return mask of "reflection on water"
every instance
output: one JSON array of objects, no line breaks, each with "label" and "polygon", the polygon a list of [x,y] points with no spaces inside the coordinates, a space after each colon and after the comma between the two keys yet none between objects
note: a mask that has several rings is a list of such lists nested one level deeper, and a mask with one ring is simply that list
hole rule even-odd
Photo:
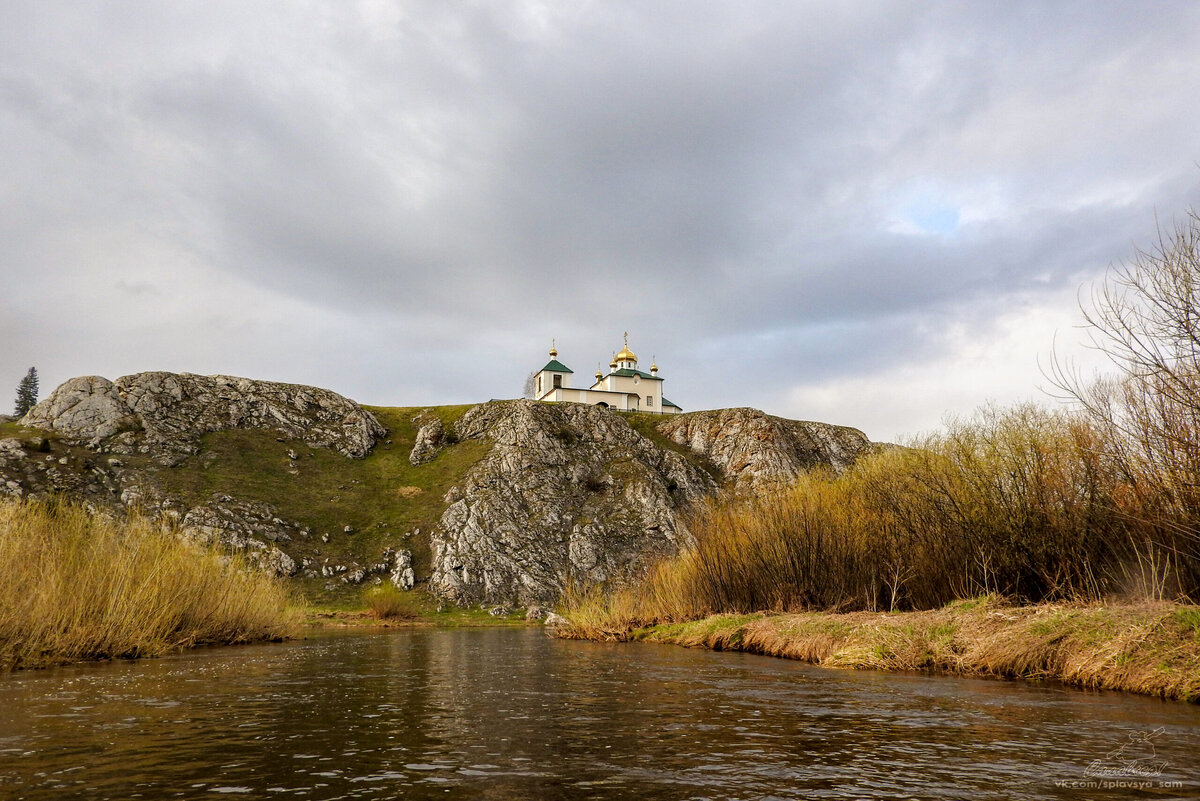
[{"label": "reflection on water", "polygon": [[[1149,699],[1001,682],[826,670],[773,658],[646,645],[609,645],[555,641],[529,629],[425,631],[332,634],[297,643],[208,650],[160,660],[62,668],[0,677],[0,799],[211,798],[224,794],[313,799],[402,798],[479,799],[1048,798],[1191,798],[1200,796],[1200,707]],[[1061,782],[1088,781],[1087,767],[1132,765],[1152,776],[1116,778],[1150,786],[1124,789],[1063,787]]]}]

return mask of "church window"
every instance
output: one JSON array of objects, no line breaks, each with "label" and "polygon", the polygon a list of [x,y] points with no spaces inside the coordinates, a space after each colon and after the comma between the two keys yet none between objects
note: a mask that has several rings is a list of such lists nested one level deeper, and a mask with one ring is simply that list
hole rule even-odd
[{"label": "church window", "polygon": [[554,388],[561,388],[562,384],[562,375],[553,375],[553,384]]},{"label": "church window", "polygon": [[653,396],[646,396],[646,405],[648,406],[652,406],[654,405],[654,401]]}]

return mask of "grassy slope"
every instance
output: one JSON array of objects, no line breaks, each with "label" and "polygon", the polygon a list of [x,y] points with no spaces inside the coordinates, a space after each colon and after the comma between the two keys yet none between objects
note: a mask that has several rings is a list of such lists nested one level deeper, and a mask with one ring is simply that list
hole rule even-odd
[{"label": "grassy slope", "polygon": [[[156,477],[166,491],[191,503],[202,503],[214,493],[226,493],[238,499],[270,503],[282,517],[312,528],[312,539],[296,542],[288,549],[297,557],[311,556],[319,563],[328,558],[331,564],[355,561],[362,565],[377,562],[385,547],[410,548],[419,576],[428,574],[430,557],[428,534],[444,510],[444,494],[489,450],[487,442],[471,441],[449,445],[431,462],[415,467],[407,461],[417,434],[412,420],[424,407],[400,408],[367,407],[390,432],[365,459],[356,460],[293,440],[278,441],[274,432],[252,429],[228,430],[207,435],[200,441],[200,452],[175,468],[158,468]],[[322,591],[327,579],[301,579],[303,591],[327,604],[358,606],[359,588],[346,586],[331,597]],[[432,409],[449,426],[471,406],[435,407]],[[298,453],[294,475],[290,472],[288,450]],[[321,534],[329,534],[329,543],[321,541]],[[343,533],[347,525],[354,533]]]},{"label": "grassy slope", "polygon": [[38,439],[45,437],[53,440],[57,440],[57,435],[53,432],[48,432],[36,429],[27,428],[14,421],[0,422],[0,439],[9,438],[14,438],[19,440],[24,443],[30,443]]},{"label": "grassy slope", "polygon": [[[939,610],[902,613],[826,613],[721,615],[686,623],[653,626],[627,634],[630,639],[760,653],[842,668],[929,671],[1038,680],[1053,679],[1078,687],[1121,690],[1200,703],[1200,607],[1165,603],[1110,606],[1059,606],[1005,607],[980,599],[953,603]],[[563,632],[567,636],[585,636],[585,631]]]},{"label": "grassy slope", "polygon": [[[319,561],[373,563],[387,546],[412,549],[417,577],[427,576],[430,568],[429,533],[445,509],[444,496],[488,451],[488,442],[473,440],[449,445],[431,462],[415,467],[407,461],[417,435],[412,419],[425,408],[432,408],[449,429],[472,405],[435,407],[367,407],[390,432],[365,459],[355,460],[296,441],[279,442],[274,432],[249,429],[222,431],[205,436],[200,443],[200,452],[175,468],[160,468],[144,458],[130,457],[125,462],[152,471],[165,490],[191,504],[203,503],[214,493],[226,493],[238,499],[271,503],[282,517],[312,528],[313,538],[288,547],[295,557],[309,556]],[[661,416],[629,413],[621,417],[658,446],[681,454],[690,462],[718,479],[720,473],[708,462],[653,430]],[[332,594],[323,591],[327,579],[300,579],[304,594],[325,606],[360,608],[360,587],[341,587]],[[437,603],[417,592],[412,600],[422,618],[436,614]],[[289,474],[288,450],[298,453],[296,475]],[[355,530],[352,534],[342,533],[347,524]],[[321,542],[320,535],[328,533],[330,542]],[[405,537],[419,528],[421,535]]]}]

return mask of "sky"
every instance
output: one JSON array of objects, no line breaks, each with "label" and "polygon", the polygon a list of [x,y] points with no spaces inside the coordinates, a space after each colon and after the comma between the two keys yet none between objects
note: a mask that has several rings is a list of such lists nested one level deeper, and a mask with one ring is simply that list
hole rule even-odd
[{"label": "sky", "polygon": [[357,2],[4,2],[0,34],[0,393],[37,365],[44,395],[68,377],[160,370],[235,375],[328,387],[367,404],[402,406],[465,403],[520,396],[526,375],[544,364],[552,340],[581,385],[628,340],[644,368],[657,361],[668,398],[687,410],[748,405],[777,415],[856,426],[876,440],[903,440],[988,403],[1049,402],[1044,370],[1053,350],[1089,365],[1079,303],[1110,267],[1153,243],[1156,230],[1200,202],[1200,2],[706,2],[361,0]]}]

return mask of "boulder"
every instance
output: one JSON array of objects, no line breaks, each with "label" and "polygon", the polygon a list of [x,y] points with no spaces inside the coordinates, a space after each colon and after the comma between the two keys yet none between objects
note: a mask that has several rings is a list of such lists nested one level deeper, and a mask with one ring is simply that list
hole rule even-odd
[{"label": "boulder", "polygon": [[412,556],[410,550],[400,550],[396,555],[390,578],[394,586],[402,590],[412,590],[415,584],[415,576],[412,563]]},{"label": "boulder", "polygon": [[181,519],[181,531],[184,536],[202,544],[219,546],[228,551],[241,554],[258,567],[274,575],[292,576],[299,570],[295,560],[281,549],[277,543],[290,541],[303,530],[299,525],[281,520],[269,504],[240,501],[229,496],[217,494],[207,503],[188,510]]},{"label": "boulder", "polygon": [[55,431],[69,438],[87,440],[110,437],[123,431],[139,427],[139,421],[127,404],[114,383],[100,376],[84,376],[70,379],[53,391],[49,397],[36,404],[21,420],[21,425]]}]

